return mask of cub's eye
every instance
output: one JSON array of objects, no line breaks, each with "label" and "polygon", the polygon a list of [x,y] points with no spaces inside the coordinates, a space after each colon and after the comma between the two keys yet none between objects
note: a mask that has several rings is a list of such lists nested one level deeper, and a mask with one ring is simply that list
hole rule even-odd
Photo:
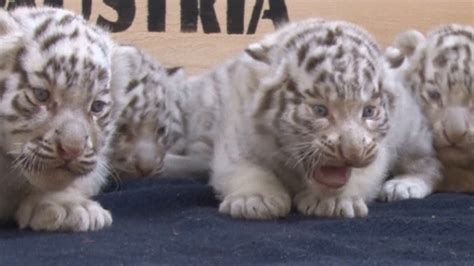
[{"label": "cub's eye", "polygon": [[165,135],[167,131],[165,126],[161,126],[163,127],[159,127],[157,131],[157,132],[161,137],[161,135]]},{"label": "cub's eye", "polygon": [[128,128],[127,125],[123,124],[117,127],[117,132],[121,134],[126,134],[128,132]]},{"label": "cub's eye", "polygon": [[328,114],[328,108],[326,106],[322,105],[316,105],[314,108],[314,112],[318,115],[322,117],[326,117]]},{"label": "cub's eye", "polygon": [[373,106],[367,106],[365,107],[364,107],[362,116],[365,118],[371,118],[375,115],[375,111],[377,109]]},{"label": "cub's eye", "polygon": [[431,90],[433,91],[429,91],[428,93],[428,97],[429,96],[431,100],[437,101],[441,99],[441,94],[437,91]]},{"label": "cub's eye", "polygon": [[36,99],[40,102],[47,102],[50,97],[50,92],[48,90],[41,88],[34,88],[34,94]]},{"label": "cub's eye", "polygon": [[99,113],[103,111],[103,110],[106,105],[106,103],[102,101],[98,100],[97,100],[93,102],[91,106],[91,111],[95,113]]}]

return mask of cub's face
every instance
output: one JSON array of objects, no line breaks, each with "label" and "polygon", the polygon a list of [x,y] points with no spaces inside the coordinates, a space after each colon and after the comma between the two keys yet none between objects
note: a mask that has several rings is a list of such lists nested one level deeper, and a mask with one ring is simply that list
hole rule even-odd
[{"label": "cub's face", "polygon": [[363,168],[371,164],[376,158],[378,149],[389,128],[388,112],[384,96],[373,83],[363,87],[345,82],[341,83],[332,83],[332,74],[327,73],[328,80],[323,81],[313,80],[311,87],[301,81],[305,78],[299,77],[291,78],[283,84],[283,89],[275,95],[276,99],[286,99],[280,101],[281,106],[275,107],[278,114],[274,122],[284,149],[289,151],[293,159],[304,166],[308,177],[330,187],[337,187],[342,186],[347,182],[352,168]]},{"label": "cub's face", "polygon": [[128,46],[118,46],[114,52],[112,73],[112,90],[121,95],[120,100],[123,107],[118,123],[117,131],[114,137],[111,158],[113,167],[120,172],[121,176],[131,176],[135,177],[156,175],[161,171],[165,154],[173,143],[176,135],[182,130],[181,114],[176,106],[177,99],[169,100],[167,95],[178,94],[185,81],[185,73],[178,68],[167,69],[162,66],[151,57],[136,47]]},{"label": "cub's face", "polygon": [[[274,129],[275,141],[288,155],[291,166],[303,166],[308,178],[331,188],[339,188],[347,183],[352,169],[368,167],[377,157],[378,151],[389,128],[388,106],[388,97],[377,82],[379,78],[377,57],[371,57],[367,49],[359,48],[353,43],[344,39],[342,33],[337,33],[322,30],[321,40],[331,38],[331,45],[317,45],[317,41],[293,47],[295,56],[289,56],[278,64],[278,70],[270,71],[273,77],[263,84],[254,114],[257,121],[257,129],[261,131]],[[336,34],[342,39],[337,41]],[[379,54],[376,49],[372,54]]]},{"label": "cub's face", "polygon": [[122,114],[118,124],[117,131],[114,141],[113,151],[111,160],[114,168],[122,174],[130,175],[135,177],[144,176],[150,176],[158,174],[162,168],[163,164],[163,159],[168,148],[168,129],[162,118],[159,117],[159,113],[164,113],[157,110],[150,112],[141,112],[134,110],[129,106]]},{"label": "cub's face", "polygon": [[[1,129],[2,137],[1,144],[3,149],[13,160],[14,167],[21,171],[32,185],[44,190],[55,190],[62,189],[76,179],[87,175],[106,163],[104,153],[113,130],[114,110],[114,102],[110,89],[110,52],[112,44],[106,35],[101,35],[100,31],[90,29],[81,21],[77,21],[78,31],[87,32],[87,37],[78,34],[68,35],[67,28],[61,38],[48,38],[48,34],[54,34],[45,30],[44,35],[34,38],[26,32],[13,50],[1,56],[4,66],[0,71],[0,81],[3,93],[0,104]],[[71,17],[70,23],[74,24],[75,19]]]},{"label": "cub's face", "polygon": [[[436,53],[427,49],[426,58],[426,66],[433,63],[432,67],[425,69],[427,79],[418,86],[418,90],[423,106],[425,113],[429,119],[433,128],[434,146],[438,153],[440,159],[449,165],[465,166],[469,166],[474,158],[474,85],[473,81],[474,73],[474,58],[461,60],[460,57],[466,56],[467,51],[462,51],[463,48],[447,48]],[[474,48],[472,44],[470,48]],[[466,45],[465,49],[469,49]]]},{"label": "cub's face", "polygon": [[421,33],[409,32],[400,35],[398,43],[402,50],[414,51],[406,56],[407,59],[405,63],[408,67],[403,75],[407,82],[415,91],[418,95],[425,114],[431,122],[433,133],[433,143],[439,158],[445,166],[464,167],[471,167],[474,157],[474,41],[474,28],[456,25],[446,25],[434,32],[426,39]]}]

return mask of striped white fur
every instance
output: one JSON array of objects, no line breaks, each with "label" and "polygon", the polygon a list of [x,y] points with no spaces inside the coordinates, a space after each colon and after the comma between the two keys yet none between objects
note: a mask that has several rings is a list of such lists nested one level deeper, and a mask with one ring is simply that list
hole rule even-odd
[{"label": "striped white fur", "polygon": [[15,218],[21,228],[29,227],[35,230],[58,231],[78,231],[97,230],[110,225],[113,221],[110,213],[90,198],[98,193],[107,176],[107,153],[117,111],[115,96],[109,90],[111,71],[111,58],[114,45],[105,32],[87,23],[82,17],[63,9],[43,8],[18,8],[11,12],[0,11],[0,135],[0,168],[3,174],[0,178],[0,220]]},{"label": "striped white fur", "polygon": [[114,60],[112,89],[119,92],[122,96],[122,105],[125,106],[118,123],[118,130],[114,140],[115,145],[112,155],[113,166],[119,172],[122,177],[159,175],[163,176],[184,177],[200,175],[208,176],[210,156],[212,151],[212,136],[215,129],[214,117],[217,110],[215,92],[213,85],[215,81],[205,76],[198,76],[187,79],[182,69],[178,68],[165,68],[149,55],[138,48],[129,46],[120,46]]},{"label": "striped white fur", "polygon": [[146,176],[158,174],[161,170],[165,153],[175,141],[183,135],[183,127],[182,116],[173,96],[180,90],[185,81],[185,77],[183,71],[179,69],[166,69],[138,48],[130,46],[119,46],[113,60],[112,89],[121,95],[121,104],[124,108],[120,116],[117,126],[117,132],[114,139],[114,146],[112,154],[112,164],[121,176]]},{"label": "striped white fur", "polygon": [[411,87],[418,97],[418,101],[430,123],[433,133],[433,143],[438,157],[442,164],[444,178],[436,190],[455,192],[474,192],[474,78],[474,27],[470,25],[449,24],[440,26],[429,33],[425,36],[418,32],[413,30],[400,34],[394,44],[389,50],[389,57],[393,69],[406,86]]},{"label": "striped white fur", "polygon": [[219,210],[236,218],[265,219],[286,216],[293,203],[300,212],[307,215],[338,217],[362,217],[368,214],[367,204],[378,194],[382,182],[390,171],[403,175],[416,175],[418,169],[399,167],[408,155],[412,159],[434,167],[432,173],[436,174],[437,166],[430,148],[430,132],[424,129],[423,119],[409,92],[395,82],[391,77],[391,72],[385,73],[378,46],[369,34],[359,27],[345,22],[316,20],[314,19],[290,24],[258,43],[250,45],[243,55],[208,73],[222,80],[219,87],[220,111],[216,121],[218,130],[215,139],[211,183],[221,200]]}]

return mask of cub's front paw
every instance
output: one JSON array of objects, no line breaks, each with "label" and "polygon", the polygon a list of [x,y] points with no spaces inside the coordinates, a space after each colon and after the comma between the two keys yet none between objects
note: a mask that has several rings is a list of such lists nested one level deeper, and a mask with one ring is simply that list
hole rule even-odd
[{"label": "cub's front paw", "polygon": [[287,194],[277,195],[267,195],[254,193],[256,194],[237,194],[226,196],[218,208],[221,213],[229,214],[234,218],[259,219],[271,219],[285,216],[290,212],[291,206],[291,199]]},{"label": "cub's front paw", "polygon": [[72,231],[76,232],[81,231],[92,231],[101,229],[112,225],[112,217],[110,212],[101,207],[97,202],[87,199],[83,199],[79,201],[66,201],[58,202],[51,200],[42,200],[38,202],[26,202],[22,204],[17,212],[16,217],[20,228],[24,228],[29,227],[36,231]]},{"label": "cub's front paw", "polygon": [[384,183],[380,192],[379,199],[385,201],[393,201],[409,199],[418,199],[426,197],[432,191],[424,181],[419,178],[401,178],[399,179],[395,178]]},{"label": "cub's front paw", "polygon": [[360,197],[333,197],[323,198],[311,192],[303,192],[296,195],[294,199],[295,204],[299,212],[305,215],[311,216],[334,217],[354,218],[355,217],[366,217],[368,214],[368,208],[364,200]]}]

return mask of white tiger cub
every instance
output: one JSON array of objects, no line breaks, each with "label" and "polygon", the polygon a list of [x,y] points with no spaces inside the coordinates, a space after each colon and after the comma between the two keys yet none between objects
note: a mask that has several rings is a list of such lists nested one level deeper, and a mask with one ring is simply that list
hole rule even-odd
[{"label": "white tiger cub", "polygon": [[[350,23],[313,19],[288,25],[265,38],[262,42],[251,45],[241,57],[215,70],[216,75],[225,76],[220,96],[219,131],[215,139],[215,149],[213,158],[211,183],[221,200],[219,210],[236,218],[263,219],[287,216],[293,203],[302,214],[335,217],[362,217],[368,214],[368,204],[377,194],[383,181],[391,170],[397,170],[397,174],[416,175],[432,174],[437,175],[437,162],[432,156],[429,131],[423,122],[417,106],[406,90],[399,89],[389,77],[385,78],[379,47],[366,31]],[[404,168],[397,167],[406,163]],[[427,166],[421,169],[415,166]]]},{"label": "white tiger cub", "polygon": [[121,46],[114,57],[112,88],[121,92],[124,109],[119,119],[117,133],[115,137],[112,158],[113,167],[118,170],[121,177],[160,175],[170,177],[181,177],[201,175],[207,175],[212,147],[210,136],[213,129],[213,111],[214,101],[207,101],[209,92],[202,84],[206,84],[206,78],[195,77],[188,80],[181,68],[165,68],[148,54],[136,47],[128,46]]},{"label": "white tiger cub", "polygon": [[112,82],[111,86],[113,90],[119,91],[122,96],[120,100],[124,106],[117,124],[117,132],[114,138],[114,145],[111,159],[113,167],[119,171],[120,175],[147,176],[158,174],[162,168],[164,155],[170,147],[174,139],[182,135],[182,119],[175,102],[165,96],[178,90],[181,83],[185,82],[184,73],[178,69],[166,69],[136,47],[122,45],[118,49],[113,59]]},{"label": "white tiger cub", "polygon": [[430,121],[433,132],[433,142],[437,155],[443,166],[443,180],[437,187],[438,191],[461,192],[474,192],[474,41],[474,27],[467,25],[450,24],[440,26],[429,33],[426,38],[423,34],[413,30],[400,34],[394,44],[389,51],[393,67],[403,81],[416,92],[425,114]]},{"label": "white tiger cub", "polygon": [[20,228],[30,227],[34,230],[59,231],[76,231],[97,230],[110,225],[112,221],[111,213],[89,198],[98,192],[107,175],[107,161],[105,157],[113,130],[116,108],[110,87],[111,59],[114,46],[106,33],[97,27],[90,25],[81,17],[63,9],[45,8],[18,8],[11,12],[0,11],[0,150],[0,184],[0,221],[15,218]]}]

